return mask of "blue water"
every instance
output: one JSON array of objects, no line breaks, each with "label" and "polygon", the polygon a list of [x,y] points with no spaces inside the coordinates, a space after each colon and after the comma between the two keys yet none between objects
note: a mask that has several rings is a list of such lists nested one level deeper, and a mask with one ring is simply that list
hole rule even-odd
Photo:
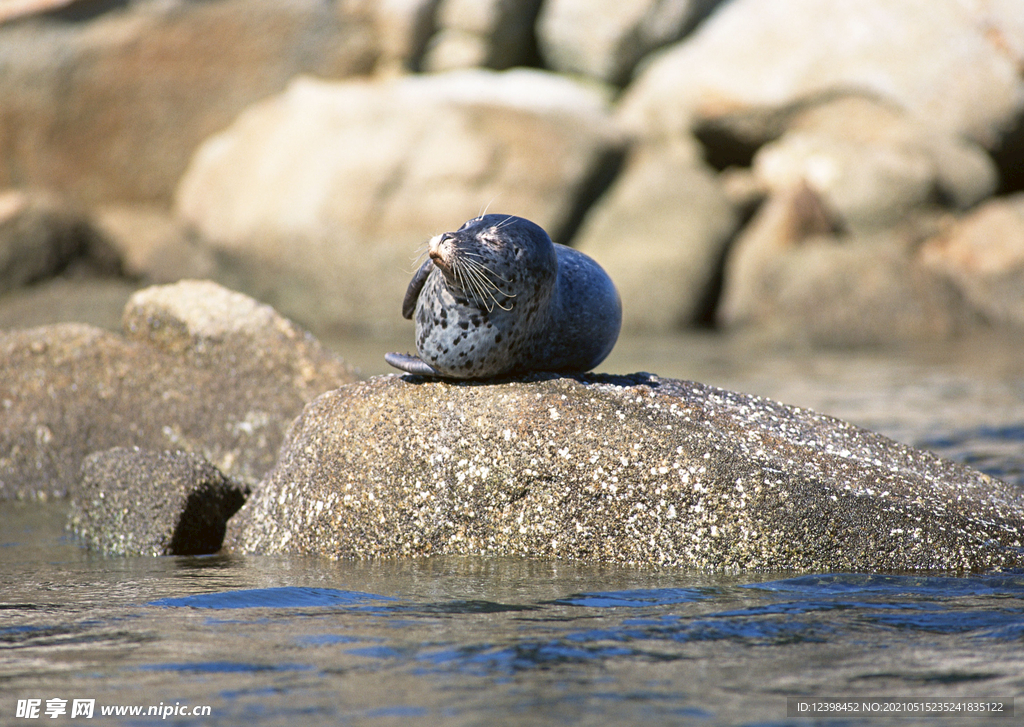
[{"label": "blue water", "polygon": [[[178,709],[171,716],[95,716],[99,724],[282,725],[286,724],[421,725],[811,724],[811,720],[787,717],[787,698],[827,699],[1006,700],[1024,693],[1024,574],[992,574],[973,577],[851,574],[702,574],[512,559],[442,558],[396,561],[335,562],[315,559],[211,556],[200,558],[104,558],[83,553],[62,534],[63,505],[5,504],[2,508],[0,599],[0,724],[40,724],[15,717],[18,700],[90,698],[100,707]],[[1020,724],[1022,720],[962,714],[938,721],[951,724]],[[885,716],[819,719],[822,724],[881,724]],[[939,717],[899,717],[899,724],[933,724]],[[179,713],[197,707],[209,707],[209,716]],[[79,723],[65,714],[44,724]]]}]

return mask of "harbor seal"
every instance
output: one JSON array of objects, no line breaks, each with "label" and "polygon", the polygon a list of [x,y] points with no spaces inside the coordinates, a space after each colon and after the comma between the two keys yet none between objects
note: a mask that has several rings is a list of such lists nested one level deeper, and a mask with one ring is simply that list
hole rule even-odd
[{"label": "harbor seal", "polygon": [[555,244],[541,227],[526,219],[508,215],[490,214],[471,219],[456,231],[437,235],[428,242],[429,259],[418,269],[408,287],[401,312],[407,320],[415,316],[417,356],[388,352],[384,360],[407,373],[452,378],[485,378],[536,371],[587,372],[606,358],[617,340],[621,324],[621,303],[617,290],[605,271],[589,257],[564,245]]}]

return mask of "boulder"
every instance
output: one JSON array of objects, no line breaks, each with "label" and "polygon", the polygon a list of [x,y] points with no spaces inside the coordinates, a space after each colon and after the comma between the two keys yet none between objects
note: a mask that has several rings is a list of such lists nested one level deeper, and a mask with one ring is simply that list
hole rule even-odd
[{"label": "boulder", "polygon": [[548,0],[543,4],[537,23],[538,46],[547,66],[561,72],[583,74],[611,84],[626,85],[638,62],[655,49],[679,40],[716,6],[720,0],[647,0],[628,2],[617,0]]},{"label": "boulder", "polygon": [[1024,194],[1018,194],[989,201],[926,242],[919,250],[918,259],[923,266],[948,282],[977,314],[990,323],[1008,325],[1019,330],[1024,328]]},{"label": "boulder", "polygon": [[0,498],[66,496],[77,485],[82,461],[88,454],[120,446],[136,446],[156,451],[183,450],[200,454],[233,480],[245,485],[255,483],[271,468],[288,425],[306,403],[319,394],[356,378],[342,360],[322,347],[319,342],[267,306],[209,282],[184,281],[175,285],[146,288],[130,297],[124,316],[125,337],[80,324],[62,324],[0,333],[0,358],[4,363],[4,376],[0,378]]},{"label": "boulder", "polygon": [[116,273],[120,267],[116,253],[97,232],[83,213],[79,212],[58,196],[43,192],[10,189],[0,193],[0,294],[8,293],[28,284],[51,277],[74,265],[83,265],[101,273]]},{"label": "boulder", "polygon": [[918,209],[943,204],[966,210],[997,190],[998,175],[993,161],[980,146],[910,118],[899,110],[863,96],[842,96],[795,114],[782,137],[761,147],[753,158],[753,172],[764,188],[774,192],[804,182],[814,190],[850,232],[872,232],[890,227]]},{"label": "boulder", "polygon": [[577,214],[576,209],[615,143],[608,131],[607,98],[598,91],[541,71],[518,70],[501,73],[472,70],[429,76],[414,76],[369,82],[325,82],[307,78],[296,79],[283,94],[250,108],[229,129],[207,141],[195,156],[177,191],[177,210],[230,268],[223,279],[269,303],[316,331],[359,330],[392,333],[409,329],[400,314],[400,301],[414,269],[416,253],[433,234],[455,229],[486,210],[524,216],[545,228],[557,242]]},{"label": "boulder", "polygon": [[248,554],[303,553],[339,558],[402,557],[448,554],[563,558],[582,561],[713,569],[847,571],[1020,568],[1024,563],[1024,494],[988,476],[826,416],[749,395],[648,375],[558,377],[544,374],[498,382],[446,382],[388,375],[345,386],[311,401],[290,430],[277,465],[229,525],[224,547]]},{"label": "boulder", "polygon": [[215,278],[219,269],[215,256],[209,248],[198,243],[190,229],[164,208],[153,205],[109,204],[95,208],[91,217],[92,225],[119,257],[124,273],[132,278],[153,283],[170,283],[185,279],[202,279]]},{"label": "boulder", "polygon": [[438,30],[430,40],[423,61],[424,69],[436,72],[480,66],[500,70],[528,64],[535,47],[533,35],[535,20],[542,0],[440,0],[435,17]]},{"label": "boulder", "polygon": [[140,1],[96,4],[69,18],[54,13],[0,26],[0,159],[0,185],[33,185],[65,192],[82,202],[139,201],[166,205],[195,148],[209,135],[225,127],[246,105],[280,91],[296,73],[313,73],[333,78],[369,72],[376,59],[375,43],[369,26],[317,0],[215,0],[208,2]]},{"label": "boulder", "polygon": [[735,0],[724,4],[690,36],[656,56],[626,91],[618,115],[625,127],[642,136],[672,136],[706,119],[759,107],[776,108],[822,93],[860,91],[894,104],[914,118],[957,136],[966,136],[991,150],[1024,110],[1024,81],[1019,72],[1024,55],[1024,28],[1018,3],[1011,0],[980,4],[965,3],[958,0],[914,0],[896,3],[880,0],[851,3],[844,0]]},{"label": "boulder", "polygon": [[420,70],[422,59],[428,42],[435,29],[435,15],[439,0],[346,0],[336,5],[347,13],[365,18],[374,30],[379,50],[375,71],[380,74],[392,74]]},{"label": "boulder", "polygon": [[698,322],[705,313],[717,277],[725,248],[735,230],[738,219],[711,169],[706,166],[692,146],[676,145],[644,145],[632,152],[610,189],[588,212],[575,239],[575,247],[594,258],[613,277],[623,301],[623,326],[626,331],[666,332]]},{"label": "boulder", "polygon": [[215,553],[220,549],[228,520],[243,504],[248,490],[230,481],[198,454],[183,452],[151,452],[134,448],[115,448],[89,455],[82,464],[81,483],[71,500],[68,527],[88,548],[110,555],[137,556],[198,555]]},{"label": "boulder", "polygon": [[914,246],[934,232],[934,219],[925,217],[873,235],[836,234],[834,215],[807,185],[798,184],[769,198],[734,243],[727,257],[717,319],[725,329],[757,329],[773,337],[817,345],[851,347],[948,338],[969,326],[971,317],[948,287],[914,262]]}]

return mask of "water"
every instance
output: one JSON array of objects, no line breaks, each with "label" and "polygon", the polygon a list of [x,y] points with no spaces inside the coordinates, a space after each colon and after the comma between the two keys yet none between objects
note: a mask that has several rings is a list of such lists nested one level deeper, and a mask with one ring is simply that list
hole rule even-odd
[{"label": "water", "polygon": [[[862,705],[901,699],[916,704],[965,704],[1024,697],[1024,575],[807,574],[803,573],[713,574],[515,559],[446,558],[355,562],[283,557],[105,558],[82,551],[63,533],[66,503],[0,503],[0,724],[87,724],[70,716],[74,699],[93,699],[96,724],[293,725],[428,725],[813,724],[814,720],[788,716],[788,698]],[[964,461],[1024,487],[1024,376],[1014,346],[945,348],[908,354],[757,351],[698,336],[628,344],[608,365],[609,370],[652,370],[767,395],[831,413]],[[1014,718],[960,711],[945,719],[934,715],[819,718],[820,724],[1021,724],[1024,698]],[[110,706],[167,709],[169,716],[103,716]],[[40,699],[38,719],[17,718],[18,700]],[[50,720],[45,709],[50,698],[65,699],[67,713]],[[193,707],[210,707],[208,716],[186,715]]]}]

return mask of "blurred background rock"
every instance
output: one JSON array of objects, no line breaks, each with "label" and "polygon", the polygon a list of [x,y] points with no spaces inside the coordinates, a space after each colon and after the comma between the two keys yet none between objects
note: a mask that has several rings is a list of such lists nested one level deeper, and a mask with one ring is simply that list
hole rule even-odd
[{"label": "blurred background rock", "polygon": [[0,314],[3,329],[71,318],[117,328],[124,299],[141,284],[205,277],[258,297],[326,339],[412,337],[399,305],[425,240],[486,210],[526,216],[603,264],[621,289],[627,334],[658,335],[694,328],[754,332],[772,339],[841,347],[948,340],[983,330],[1020,338],[1024,328],[1024,4],[1009,0],[400,0],[0,0]]}]

